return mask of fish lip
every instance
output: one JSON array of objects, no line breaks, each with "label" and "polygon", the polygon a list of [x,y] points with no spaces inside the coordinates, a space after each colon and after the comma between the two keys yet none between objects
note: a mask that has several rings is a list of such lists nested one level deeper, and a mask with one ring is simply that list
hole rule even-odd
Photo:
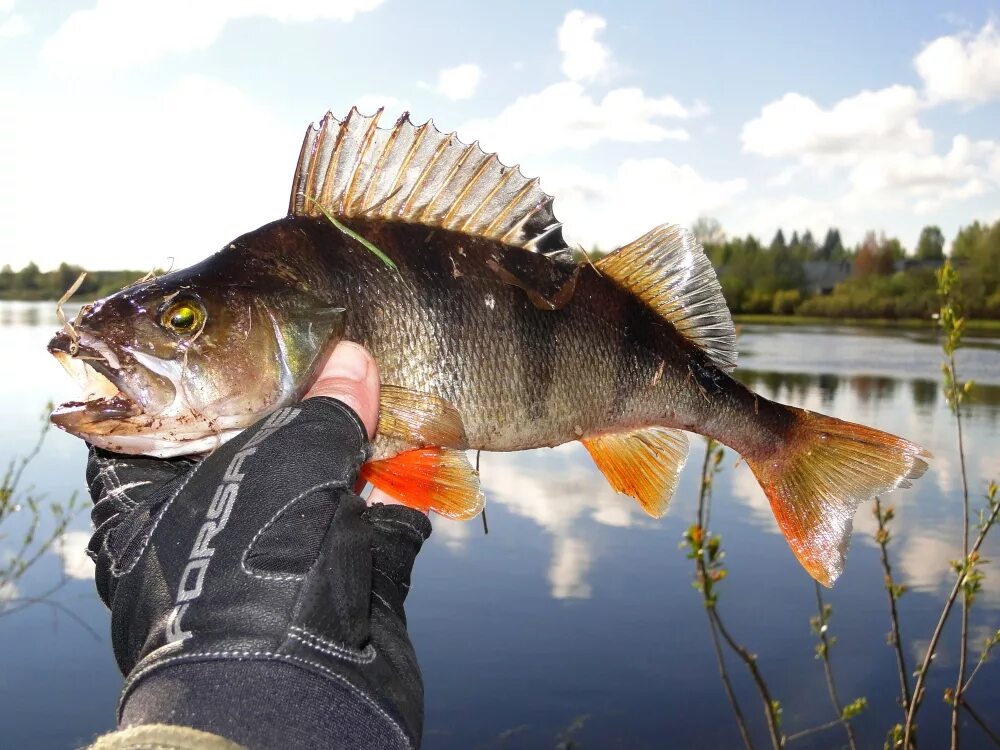
[{"label": "fish lip", "polygon": [[59,359],[61,355],[79,361],[106,379],[117,389],[117,393],[108,397],[66,401],[55,407],[51,414],[51,421],[60,428],[70,430],[78,429],[80,425],[108,419],[118,419],[132,417],[141,413],[140,399],[128,383],[120,363],[115,367],[106,358],[107,353],[115,356],[104,342],[92,336],[71,338],[65,331],[60,331],[50,341],[47,346],[48,351]]}]

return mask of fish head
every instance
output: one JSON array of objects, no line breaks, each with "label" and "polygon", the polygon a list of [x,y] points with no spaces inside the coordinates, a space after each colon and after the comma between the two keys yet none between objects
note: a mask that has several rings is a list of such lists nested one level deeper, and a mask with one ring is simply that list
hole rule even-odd
[{"label": "fish head", "polygon": [[205,274],[196,267],[132,285],[84,308],[53,337],[47,348],[84,389],[84,398],[59,405],[50,418],[56,426],[97,446],[121,453],[166,457],[207,453],[275,409],[297,400],[310,384],[325,352],[343,336],[343,308],[333,307],[289,285],[250,283],[245,275]]}]

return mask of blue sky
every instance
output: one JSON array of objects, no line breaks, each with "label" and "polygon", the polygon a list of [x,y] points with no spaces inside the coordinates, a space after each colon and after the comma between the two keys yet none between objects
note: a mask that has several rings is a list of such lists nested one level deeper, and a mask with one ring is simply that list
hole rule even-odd
[{"label": "blue sky", "polygon": [[185,265],[283,213],[302,132],[328,109],[342,115],[355,102],[369,111],[384,103],[388,121],[404,109],[498,152],[502,160],[541,177],[572,240],[609,249],[664,221],[689,224],[699,215],[715,216],[730,234],[755,233],[768,241],[778,226],[821,235],[833,224],[852,242],[869,229],[885,230],[912,248],[922,225],[939,224],[950,239],[963,223],[1000,219],[1000,27],[988,3],[723,3],[401,2],[397,0],[217,0],[213,2],[124,0],[37,3],[0,1],[0,263],[54,265],[63,259],[93,268]]}]

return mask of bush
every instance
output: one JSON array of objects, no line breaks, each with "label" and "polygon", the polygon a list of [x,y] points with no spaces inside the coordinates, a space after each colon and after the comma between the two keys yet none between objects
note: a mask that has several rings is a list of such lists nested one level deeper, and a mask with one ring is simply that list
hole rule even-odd
[{"label": "bush", "polygon": [[773,296],[771,308],[771,313],[782,315],[793,314],[802,301],[802,295],[800,291],[796,289],[777,291]]},{"label": "bush", "polygon": [[748,292],[743,298],[742,311],[748,313],[767,313],[771,311],[773,298],[773,293],[754,289]]}]

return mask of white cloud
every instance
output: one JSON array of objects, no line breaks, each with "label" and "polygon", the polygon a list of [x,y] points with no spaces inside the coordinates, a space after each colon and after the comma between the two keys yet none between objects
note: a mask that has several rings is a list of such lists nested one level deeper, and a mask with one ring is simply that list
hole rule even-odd
[{"label": "white cloud", "polygon": [[815,164],[855,162],[862,154],[889,148],[926,150],[932,145],[932,133],[920,126],[915,117],[921,105],[918,93],[911,87],[897,85],[876,91],[865,90],[854,96],[843,99],[826,111],[811,99],[797,93],[788,93],[780,99],[763,107],[759,116],[744,125],[741,136],[745,152],[770,157],[795,156]]},{"label": "white cloud", "polygon": [[605,526],[620,527],[640,526],[649,520],[633,500],[617,494],[590,463],[581,445],[567,444],[546,452],[544,465],[531,459],[528,454],[486,453],[482,455],[482,482],[487,495],[487,504],[498,503],[514,514],[531,519],[553,537],[552,556],[547,570],[552,598],[587,598],[592,594],[588,577],[597,554],[585,536],[584,518],[588,518]]},{"label": "white cloud", "polygon": [[992,187],[987,171],[991,156],[994,160],[1000,152],[1000,143],[991,141],[973,142],[962,134],[953,139],[951,149],[945,154],[888,151],[880,154],[874,154],[858,163],[850,172],[849,179],[860,200],[865,200],[868,195],[895,194],[912,202],[915,213],[927,213],[949,203],[958,202],[989,191]]},{"label": "white cloud", "polygon": [[411,110],[410,103],[393,96],[377,94],[367,94],[357,98],[354,102],[354,106],[364,115],[372,115],[380,108],[384,108],[383,120],[380,120],[380,127],[388,127],[401,113]]},{"label": "white cloud", "polygon": [[0,38],[11,38],[23,35],[28,33],[30,29],[22,14],[13,14],[0,22]]},{"label": "white cloud", "polygon": [[966,32],[940,37],[927,45],[914,59],[914,64],[924,83],[928,98],[932,101],[957,101],[967,103],[983,102],[1000,97],[1000,30],[991,20],[975,35]]},{"label": "white cloud", "polygon": [[678,165],[665,158],[625,159],[612,174],[593,173],[576,167],[553,168],[547,171],[541,186],[558,197],[555,205],[557,216],[564,222],[567,239],[589,248],[596,245],[604,249],[612,249],[634,239],[659,224],[672,223],[688,226],[700,215],[716,215],[747,189],[746,179],[717,180],[705,177],[689,165]]},{"label": "white cloud", "polygon": [[[287,125],[235,88],[209,78],[194,76],[179,80],[161,94],[128,98],[82,90],[57,97],[9,92],[0,128],[0,206],[0,233],[7,251],[4,261],[17,266],[32,259],[45,269],[64,261],[85,263],[90,269],[165,266],[181,267],[207,256],[238,235],[283,215],[303,123]],[[48,154],[40,169],[38,154]]]},{"label": "white cloud", "polygon": [[556,599],[579,598],[589,598],[591,594],[591,587],[587,579],[593,560],[593,555],[589,546],[581,540],[569,537],[556,538],[554,547],[553,558],[548,573],[548,578],[551,588],[551,596]]},{"label": "white cloud", "polygon": [[208,3],[197,0],[176,0],[166,3],[155,0],[99,0],[95,7],[74,12],[45,44],[40,53],[42,60],[64,73],[74,76],[90,73],[106,73],[148,64],[168,54],[182,54],[206,48],[216,40],[231,20],[250,17],[267,17],[286,24],[321,20],[351,21],[357,14],[376,8],[384,0],[214,0]]},{"label": "white cloud", "polygon": [[590,14],[578,9],[568,12],[558,30],[558,47],[563,56],[562,71],[572,81],[591,81],[608,74],[611,63],[611,53],[607,46],[597,40],[597,36],[606,26],[606,19],[595,14]]},{"label": "white cloud", "polygon": [[432,541],[436,544],[442,544],[453,554],[464,554],[467,548],[470,537],[470,522],[452,520],[432,514],[433,532]]},{"label": "white cloud", "polygon": [[685,119],[703,113],[700,106],[686,107],[672,97],[649,97],[639,88],[621,88],[610,91],[600,101],[596,101],[579,82],[567,81],[550,85],[541,91],[520,97],[501,111],[495,118],[474,120],[463,125],[458,134],[478,138],[486,149],[498,151],[502,160],[520,160],[525,156],[548,153],[564,149],[587,149],[602,141],[642,143],[689,139],[689,134],[682,128],[664,126],[661,121],[665,119]]},{"label": "white cloud", "polygon": [[762,108],[760,115],[743,126],[742,137],[744,152],[795,160],[768,184],[782,188],[801,176],[846,177],[848,189],[826,201],[826,208],[800,195],[785,198],[783,210],[774,205],[762,214],[778,225],[810,226],[820,232],[825,225],[814,221],[822,215],[843,229],[852,216],[879,211],[904,210],[923,215],[994,189],[997,179],[989,166],[1000,148],[1000,142],[974,141],[961,134],[953,138],[949,152],[935,153],[933,133],[919,123],[917,116],[926,105],[914,88],[896,85],[875,91],[863,91],[824,109],[808,98],[792,92]]},{"label": "white cloud", "polygon": [[434,90],[438,93],[452,100],[462,100],[471,98],[475,93],[482,78],[482,70],[477,64],[467,63],[440,71]]},{"label": "white cloud", "polygon": [[79,530],[66,531],[55,543],[54,548],[56,553],[62,560],[64,574],[70,578],[84,580],[94,578],[94,563],[87,555],[86,550],[91,536],[90,532]]}]

